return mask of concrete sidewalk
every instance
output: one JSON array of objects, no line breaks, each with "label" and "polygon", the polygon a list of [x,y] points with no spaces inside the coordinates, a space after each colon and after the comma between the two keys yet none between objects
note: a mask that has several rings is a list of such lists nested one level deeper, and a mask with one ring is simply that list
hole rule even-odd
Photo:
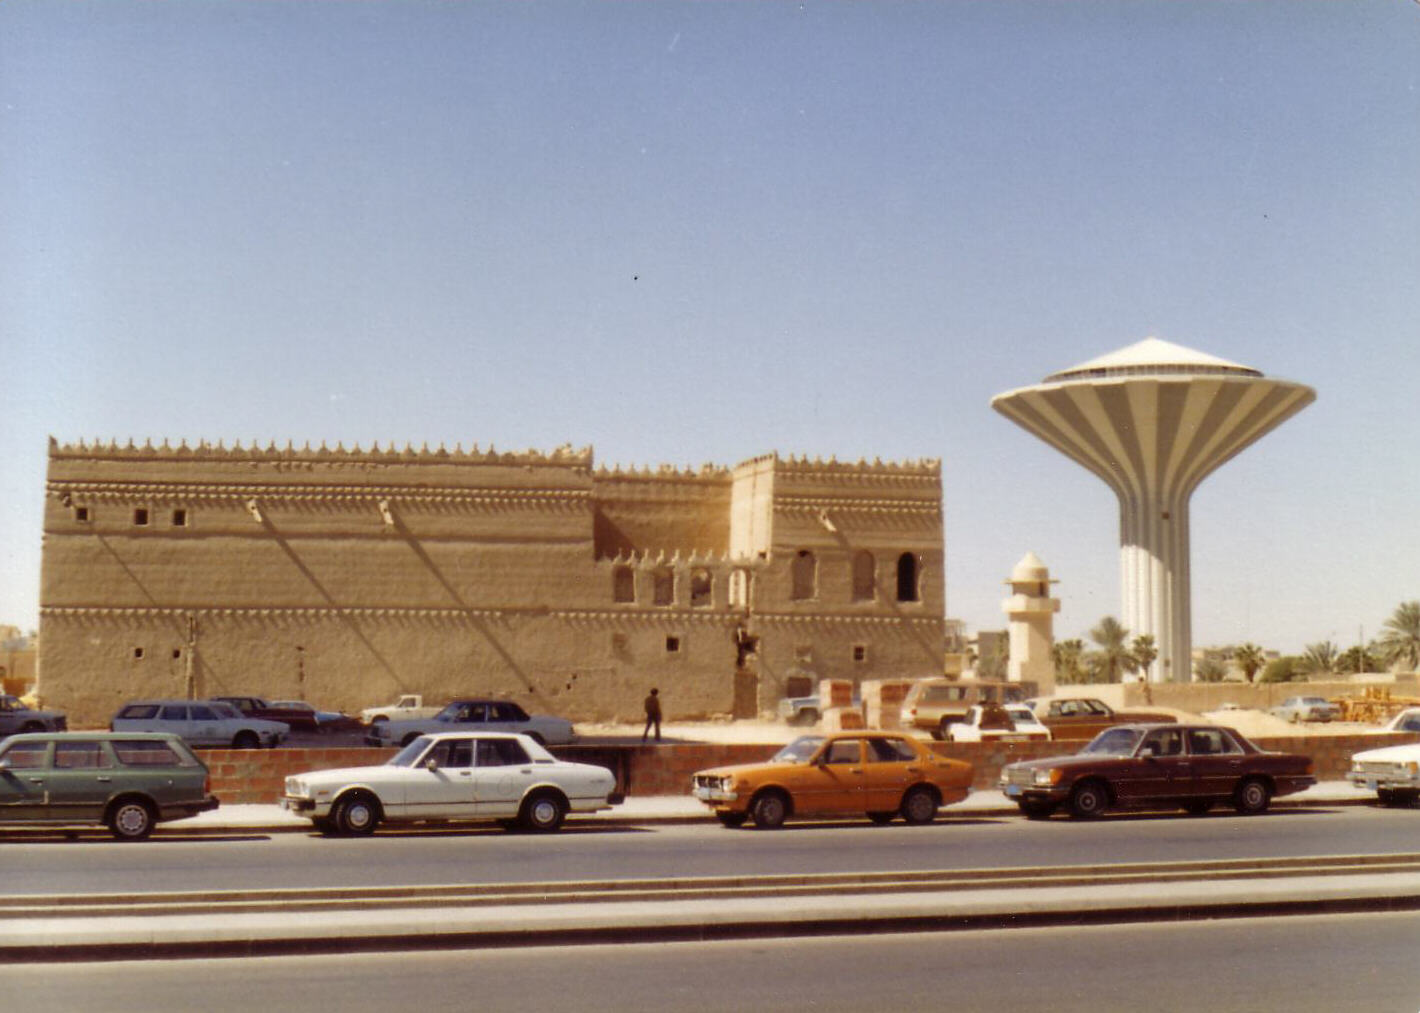
[{"label": "concrete sidewalk", "polygon": [[[227,806],[186,819],[160,824],[157,833],[168,830],[186,833],[199,832],[209,833],[239,831],[271,833],[308,831],[312,829],[310,820],[287,812],[276,804],[244,804]],[[587,820],[628,824],[710,822],[710,809],[687,794],[682,796],[631,796],[622,804],[601,813],[569,816],[569,820]],[[1273,800],[1273,807],[1375,804],[1375,793],[1355,788],[1345,781],[1322,782],[1305,792]],[[973,815],[1018,815],[1018,806],[998,791],[976,791],[965,800],[941,809],[938,818]]]}]

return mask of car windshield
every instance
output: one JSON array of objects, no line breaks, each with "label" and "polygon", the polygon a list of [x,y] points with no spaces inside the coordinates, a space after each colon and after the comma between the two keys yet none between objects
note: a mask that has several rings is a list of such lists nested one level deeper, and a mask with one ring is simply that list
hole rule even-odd
[{"label": "car windshield", "polygon": [[812,735],[799,737],[784,747],[772,757],[772,762],[799,763],[807,763],[817,750],[824,740],[823,736]]},{"label": "car windshield", "polygon": [[401,767],[413,767],[417,759],[423,754],[430,744],[431,740],[426,736],[420,736],[412,741],[387,761],[386,765]]},{"label": "car windshield", "polygon": [[1114,727],[1102,731],[1087,745],[1081,750],[1081,754],[1121,756],[1132,755],[1143,733],[1142,729],[1125,727]]}]

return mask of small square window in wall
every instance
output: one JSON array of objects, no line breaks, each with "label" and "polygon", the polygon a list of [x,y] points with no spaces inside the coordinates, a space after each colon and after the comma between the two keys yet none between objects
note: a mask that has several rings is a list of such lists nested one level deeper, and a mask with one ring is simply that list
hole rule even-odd
[{"label": "small square window in wall", "polygon": [[173,510],[172,515],[172,525],[175,527],[186,527],[188,523],[188,511],[184,508],[178,508]]},{"label": "small square window in wall", "polygon": [[867,645],[861,644],[855,644],[852,648],[852,657],[854,662],[866,662],[868,657],[868,652]]},{"label": "small square window in wall", "polygon": [[90,508],[83,506],[74,507],[74,517],[77,522],[86,523],[90,521],[91,517]]},{"label": "small square window in wall", "polygon": [[147,508],[138,507],[133,510],[133,524],[136,526],[147,526],[149,523],[149,512]]},{"label": "small square window in wall", "polygon": [[144,657],[145,651],[143,647],[133,647],[133,658],[136,660],[140,660]]},{"label": "small square window in wall", "polygon": [[667,653],[678,653],[681,648],[681,639],[677,636],[667,636],[665,641]]},{"label": "small square window in wall", "polygon": [[180,648],[174,648],[171,653],[171,657],[176,660],[181,658],[182,652]]}]

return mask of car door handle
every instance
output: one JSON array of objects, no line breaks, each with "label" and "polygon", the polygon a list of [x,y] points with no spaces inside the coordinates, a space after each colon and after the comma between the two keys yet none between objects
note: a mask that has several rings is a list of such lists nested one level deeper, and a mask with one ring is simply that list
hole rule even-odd
[{"label": "car door handle", "polygon": [[110,783],[112,780],[112,778],[108,776],[98,776],[96,779],[97,782],[102,783]]},{"label": "car door handle", "polygon": [[860,775],[862,775],[864,772],[863,768],[850,768],[850,773]]},{"label": "car door handle", "polygon": [[45,779],[38,777],[30,777],[26,779],[33,783],[38,784],[43,784]]}]

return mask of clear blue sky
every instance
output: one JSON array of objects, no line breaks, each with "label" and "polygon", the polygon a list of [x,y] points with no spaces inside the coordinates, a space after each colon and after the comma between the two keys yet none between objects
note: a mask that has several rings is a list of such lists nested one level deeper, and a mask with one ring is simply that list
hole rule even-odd
[{"label": "clear blue sky", "polygon": [[1420,4],[1414,0],[1218,3],[221,3],[0,3],[0,358],[6,373],[0,420],[0,623],[36,626],[46,438],[461,443],[516,449],[592,444],[604,463],[731,464],[760,452],[944,460],[948,612],[976,628],[1000,628],[1003,578],[1028,549],[1061,581],[1059,635],[1079,635],[1119,606],[1117,507],[1104,484],[990,410],[991,396],[1152,334],[1316,387],[1318,402],[1211,477],[1193,498],[1194,641],[1297,650],[1312,640],[1370,638],[1399,602],[1420,597]]}]

